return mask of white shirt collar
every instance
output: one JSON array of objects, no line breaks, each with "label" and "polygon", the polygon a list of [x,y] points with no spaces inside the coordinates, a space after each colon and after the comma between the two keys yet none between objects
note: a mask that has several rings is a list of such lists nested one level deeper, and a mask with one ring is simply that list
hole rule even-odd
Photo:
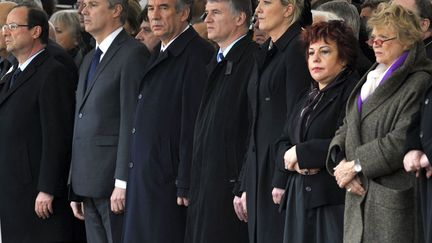
[{"label": "white shirt collar", "polygon": [[110,34],[100,43],[96,43],[96,49],[99,48],[102,52],[102,54],[100,59],[101,61],[103,57],[114,40],[123,29],[123,27],[119,27],[119,28],[115,30]]},{"label": "white shirt collar", "polygon": [[168,43],[167,44],[165,47],[164,45],[161,41],[161,50],[159,51],[164,52],[169,46],[169,45],[175,41],[175,39],[187,30],[190,26],[189,23],[184,30],[178,35],[175,37]]},{"label": "white shirt collar", "polygon": [[239,38],[235,40],[223,50],[220,47],[218,53],[222,53],[225,58],[229,52],[234,45],[240,40],[244,37],[246,36],[246,34],[239,37]]},{"label": "white shirt collar", "polygon": [[18,68],[22,71],[26,70],[25,69],[31,62],[34,58],[45,50],[43,47],[41,50],[40,50],[36,53],[30,57],[24,62],[23,63],[18,65]]}]

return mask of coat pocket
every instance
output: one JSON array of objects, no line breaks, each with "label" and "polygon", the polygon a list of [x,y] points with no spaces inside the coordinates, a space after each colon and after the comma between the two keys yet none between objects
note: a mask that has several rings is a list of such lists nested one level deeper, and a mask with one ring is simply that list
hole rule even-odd
[{"label": "coat pocket", "polygon": [[368,195],[367,195],[364,207],[364,242],[413,242],[414,238],[415,217],[414,204],[415,206],[414,187],[410,186],[405,189],[399,190],[389,188],[370,180],[369,183]]}]

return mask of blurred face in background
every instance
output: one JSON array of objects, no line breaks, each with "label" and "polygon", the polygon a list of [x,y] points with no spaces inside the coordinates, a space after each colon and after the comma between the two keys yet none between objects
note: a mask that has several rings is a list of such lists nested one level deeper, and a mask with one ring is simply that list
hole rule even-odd
[{"label": "blurred face in background", "polygon": [[76,8],[79,15],[79,16],[80,25],[83,31],[85,28],[84,21],[84,17],[82,13],[82,11],[84,7],[83,2],[85,0],[77,0],[76,4]]},{"label": "blurred face in background", "polygon": [[74,48],[78,45],[78,43],[71,30],[68,26],[63,23],[59,21],[54,23],[53,22],[55,30],[56,42],[67,51],[68,51]]},{"label": "blurred face in background", "polygon": [[269,37],[267,33],[259,29],[259,21],[256,17],[256,23],[255,21],[253,30],[254,36],[254,41],[260,45],[262,45]]},{"label": "blurred face in background", "polygon": [[140,30],[136,36],[135,38],[139,41],[146,46],[149,51],[152,52],[155,47],[159,42],[160,41],[158,37],[154,35],[152,31],[151,30],[150,23],[146,21],[142,21],[141,25],[140,26]]}]

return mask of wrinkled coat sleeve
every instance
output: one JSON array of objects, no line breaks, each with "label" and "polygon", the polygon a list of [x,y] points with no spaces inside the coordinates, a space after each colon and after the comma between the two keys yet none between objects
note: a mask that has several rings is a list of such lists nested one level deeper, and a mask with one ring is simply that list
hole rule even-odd
[{"label": "wrinkled coat sleeve", "polygon": [[345,142],[347,130],[347,119],[345,118],[342,126],[336,131],[335,136],[330,143],[326,161],[326,166],[328,171],[332,176],[334,170],[333,170],[342,159],[345,158]]},{"label": "wrinkled coat sleeve", "polygon": [[191,61],[188,67],[182,88],[181,121],[180,120],[181,125],[179,151],[180,158],[176,182],[177,190],[177,196],[182,197],[187,197],[189,188],[191,163],[192,157],[193,133],[196,116],[198,111],[207,74],[205,69],[200,70],[193,67],[202,66]]},{"label": "wrinkled coat sleeve", "polygon": [[71,75],[64,75],[70,73],[60,65],[57,69],[51,69],[51,73],[46,73],[46,79],[42,84],[39,96],[40,120],[42,136],[42,153],[38,179],[37,190],[53,195],[60,193],[58,189],[66,185],[66,182],[70,159],[70,148],[72,140],[73,119],[75,104],[73,80]]}]

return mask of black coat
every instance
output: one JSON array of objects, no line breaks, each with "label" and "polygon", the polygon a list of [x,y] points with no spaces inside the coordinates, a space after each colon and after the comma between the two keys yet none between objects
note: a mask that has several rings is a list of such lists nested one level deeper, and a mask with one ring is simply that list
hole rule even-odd
[{"label": "black coat", "polygon": [[176,205],[176,196],[187,196],[189,185],[194,125],[206,78],[206,65],[210,60],[214,51],[210,44],[201,38],[191,26],[179,36],[163,53],[154,52],[142,81],[136,112],[133,131],[132,154],[132,161],[130,165],[126,203],[126,213],[124,219],[124,243],[145,242],[156,242],[160,243],[183,242],[186,219],[186,207]]},{"label": "black coat", "polygon": [[[72,241],[72,233],[71,229],[73,217],[67,199],[67,192],[66,188],[70,159],[74,106],[74,87],[71,77],[65,68],[44,50],[31,62],[15,81],[14,86],[8,90],[11,73],[6,76],[7,81],[0,94],[0,179],[2,200],[0,200],[0,213],[3,243],[38,243],[68,241]],[[34,211],[35,199],[40,190],[55,196],[53,203],[54,214],[48,219],[39,219]]]},{"label": "black coat", "polygon": [[257,58],[257,62],[252,74],[248,89],[248,94],[252,111],[252,122],[246,162],[243,171],[242,188],[247,194],[247,205],[249,237],[251,243],[282,242],[284,223],[284,215],[278,212],[278,206],[273,203],[271,191],[273,187],[284,188],[287,180],[287,172],[275,169],[274,154],[274,145],[282,133],[285,122],[292,109],[299,94],[303,90],[312,82],[306,63],[303,49],[298,39],[301,29],[299,23],[294,23],[274,44],[273,48],[268,51],[270,40],[265,43]]},{"label": "black coat", "polygon": [[[407,137],[405,149],[407,152],[411,150],[420,150],[425,153],[431,164],[432,160],[432,86],[430,86],[426,92],[421,109],[418,113],[414,114],[409,128],[407,132]],[[424,234],[424,242],[432,242],[432,210],[431,206],[432,200],[432,179],[428,179],[425,174],[425,171],[423,170],[417,181],[419,190],[420,211],[419,212],[423,227],[422,231]]]},{"label": "black coat", "polygon": [[[343,122],[345,115],[345,108],[346,102],[352,90],[360,78],[356,72],[352,72],[345,70],[330,84],[331,85],[324,93],[322,97],[311,112],[306,125],[304,125],[306,118],[300,120],[300,114],[307,103],[309,98],[308,95],[309,90],[304,93],[296,105],[291,117],[284,130],[284,135],[277,145],[276,162],[278,167],[284,169],[284,155],[287,150],[296,144],[296,150],[299,167],[302,169],[308,169],[319,168],[321,172],[312,176],[304,176],[304,183],[305,187],[303,196],[304,200],[305,208],[310,209],[321,206],[344,204],[345,191],[339,188],[334,177],[327,173],[326,166],[326,159],[329,145],[336,131]],[[299,126],[304,126],[299,136]],[[300,138],[299,142],[295,141]],[[284,202],[281,206],[285,206]]]},{"label": "black coat", "polygon": [[427,57],[432,60],[432,37],[430,37],[424,40],[425,47],[426,53],[426,55]]},{"label": "black coat", "polygon": [[215,56],[208,66],[209,76],[195,126],[190,193],[190,204],[188,208],[188,215],[185,242],[190,243],[239,243],[248,243],[247,230],[247,225],[239,220],[234,212],[233,203],[234,196],[233,191],[243,164],[248,140],[249,124],[248,114],[249,108],[247,97],[247,86],[253,66],[250,61],[258,47],[252,40],[249,34],[236,43],[229,52],[225,59],[218,63]]}]

